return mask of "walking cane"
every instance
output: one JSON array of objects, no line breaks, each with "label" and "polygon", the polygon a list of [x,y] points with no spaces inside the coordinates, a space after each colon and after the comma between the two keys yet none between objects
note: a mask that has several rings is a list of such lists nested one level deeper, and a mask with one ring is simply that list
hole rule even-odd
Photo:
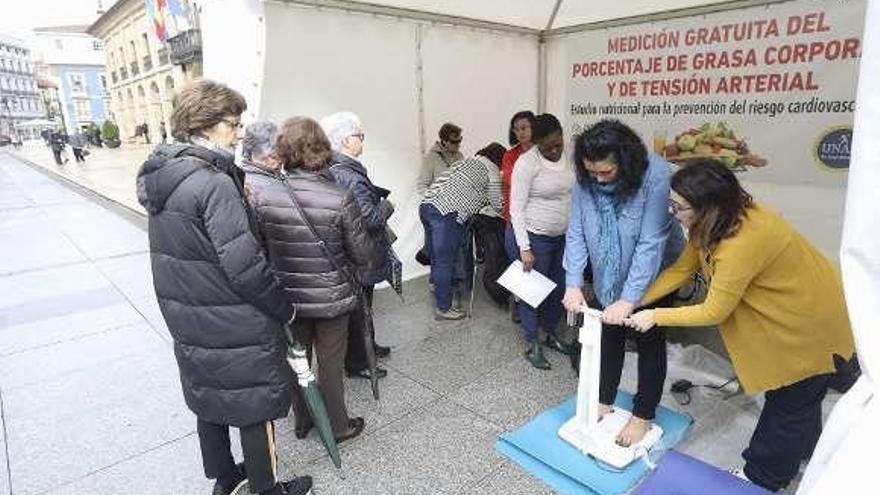
[{"label": "walking cane", "polygon": [[285,325],[284,330],[288,344],[287,361],[297,376],[297,381],[315,427],[335,467],[341,468],[341,459],[339,450],[330,422],[320,389],[310,369],[306,349],[301,343],[296,340],[289,325]]},{"label": "walking cane", "polygon": [[472,318],[474,301],[475,295],[475,291],[477,276],[477,268],[475,265],[472,271],[471,287],[470,288],[469,300],[468,319]]}]

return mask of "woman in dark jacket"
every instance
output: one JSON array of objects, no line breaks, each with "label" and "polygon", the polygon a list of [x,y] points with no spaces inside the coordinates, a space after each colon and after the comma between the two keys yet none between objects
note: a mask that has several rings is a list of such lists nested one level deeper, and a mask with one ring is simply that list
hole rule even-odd
[{"label": "woman in dark jacket", "polygon": [[[172,131],[179,144],[158,145],[138,173],[137,186],[139,200],[149,214],[149,235],[153,281],[159,305],[172,337],[186,403],[198,418],[198,432],[206,477],[216,480],[214,495],[229,495],[247,479],[253,492],[276,495],[308,493],[312,483],[309,477],[297,478],[291,483],[277,483],[273,420],[286,416],[291,401],[292,373],[286,361],[286,347],[282,326],[292,320],[294,311],[274,278],[252,229],[252,222],[242,200],[244,175],[233,163],[234,147],[240,139],[240,116],[247,107],[241,95],[223,85],[203,79],[183,89],[173,99]],[[235,464],[230,450],[229,425],[239,427],[246,466]]]},{"label": "woman in dark jacket", "polygon": [[[297,117],[284,121],[279,131],[275,151],[287,174],[283,180],[271,173],[254,173],[249,176],[250,201],[257,213],[257,218],[273,270],[278,276],[287,300],[297,307],[297,319],[292,326],[300,341],[309,346],[314,344],[318,362],[320,383],[335,436],[341,441],[357,436],[364,428],[364,418],[349,418],[344,401],[343,367],[350,314],[357,308],[361,274],[369,268],[374,249],[353,194],[335,183],[326,171],[330,157],[330,145],[319,125],[312,119]],[[305,403],[295,390],[294,395],[295,433],[298,438],[305,437],[312,426]]]},{"label": "woman in dark jacket", "polygon": [[[394,206],[387,198],[390,192],[373,184],[369,178],[366,169],[357,159],[361,155],[365,136],[359,118],[352,112],[340,112],[326,117],[321,121],[321,125],[329,140],[333,149],[330,172],[338,184],[352,191],[362,214],[367,231],[376,246],[372,269],[364,273],[362,281],[367,303],[372,306],[374,285],[389,278],[391,269],[390,246],[387,230],[387,221],[394,211]],[[355,311],[349,323],[348,346],[345,362],[346,373],[351,377],[371,378],[362,331],[365,326],[363,311]],[[373,343],[376,357],[387,357],[390,353],[390,348]],[[386,376],[387,370],[376,367],[377,378]]]}]

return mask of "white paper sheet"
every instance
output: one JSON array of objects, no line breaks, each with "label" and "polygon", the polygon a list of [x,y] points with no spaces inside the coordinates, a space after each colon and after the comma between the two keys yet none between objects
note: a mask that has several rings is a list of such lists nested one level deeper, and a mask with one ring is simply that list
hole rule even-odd
[{"label": "white paper sheet", "polygon": [[538,307],[556,287],[556,283],[534,269],[528,272],[524,272],[521,261],[515,260],[505,271],[499,278],[497,282],[519,298],[534,308]]}]

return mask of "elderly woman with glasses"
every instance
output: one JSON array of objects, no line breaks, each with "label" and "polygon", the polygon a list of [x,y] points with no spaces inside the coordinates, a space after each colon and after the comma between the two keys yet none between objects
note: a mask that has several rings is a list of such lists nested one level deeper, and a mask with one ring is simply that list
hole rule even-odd
[{"label": "elderly woman with glasses", "polygon": [[[252,492],[267,495],[306,494],[313,484],[308,476],[282,483],[277,480],[273,420],[286,416],[290,408],[294,376],[287,362],[283,326],[291,321],[295,310],[271,272],[255,232],[254,217],[244,203],[244,174],[234,163],[234,148],[241,139],[240,118],[247,106],[243,97],[232,89],[207,79],[189,85],[174,96],[171,124],[177,143],[158,145],[139,171],[137,181],[138,199],[149,214],[149,236],[154,285],[158,302],[172,337],[186,404],[197,416],[197,429],[206,477],[216,479],[213,494],[228,495],[248,481]],[[235,464],[230,447],[229,426],[239,428],[245,464]]]},{"label": "elderly woman with glasses", "polygon": [[[366,303],[372,306],[374,285],[390,278],[391,262],[390,253],[391,245],[386,223],[395,210],[393,204],[387,199],[391,191],[375,185],[370,179],[365,168],[359,159],[363,151],[365,136],[360,119],[352,112],[340,112],[328,116],[321,120],[321,125],[327,135],[333,150],[329,172],[337,183],[352,192],[361,211],[365,227],[376,248],[371,268],[365,271],[361,280],[365,294]],[[346,372],[350,377],[371,378],[363,336],[364,327],[368,327],[375,333],[373,325],[367,325],[364,319],[372,312],[354,311],[349,323],[348,348],[345,363]],[[375,344],[375,334],[373,338],[375,355],[381,358],[390,355],[391,348]],[[377,378],[388,375],[385,369],[376,367]]]},{"label": "elderly woman with glasses", "polygon": [[850,357],[855,349],[838,268],[776,212],[753,200],[730,169],[716,160],[702,160],[682,168],[671,178],[670,207],[679,223],[689,231],[689,239],[683,254],[659,276],[643,297],[644,302],[653,301],[685,284],[699,270],[708,282],[708,293],[702,303],[685,307],[646,309],[635,314],[626,322],[644,335],[656,332],[655,325],[698,327],[717,325],[744,391],[748,394],[764,393],[765,402],[751,440],[742,455],[747,463],[736,474],[774,492],[785,487],[797,475],[801,461],[810,456],[822,430],[822,402],[835,369],[834,356]]},{"label": "elderly woman with glasses", "polygon": [[617,443],[626,446],[639,442],[648,430],[661,397],[667,369],[665,332],[661,329],[648,335],[627,330],[622,324],[640,301],[659,271],[673,262],[684,247],[682,232],[673,222],[666,204],[669,192],[670,165],[656,154],[649,154],[642,141],[632,129],[615,120],[602,120],[575,138],[574,161],[579,179],[572,196],[571,218],[567,235],[565,256],[566,286],[564,305],[570,311],[578,311],[585,303],[582,289],[586,264],[591,263],[593,288],[603,314],[600,390],[600,417],[612,411],[623,367],[625,337],[635,336],[638,352],[638,389],[633,401],[633,416],[617,437]]},{"label": "elderly woman with glasses", "polygon": [[[364,418],[349,418],[344,399],[343,364],[346,351],[349,317],[358,305],[359,276],[370,265],[374,247],[353,194],[335,183],[327,170],[331,156],[330,144],[318,123],[309,118],[295,117],[285,121],[274,134],[268,125],[253,127],[264,130],[263,139],[274,140],[275,146],[271,152],[283,167],[285,175],[262,169],[252,170],[248,177],[250,196],[272,268],[279,280],[288,301],[297,307],[297,318],[291,326],[299,341],[314,347],[318,363],[318,376],[333,431],[339,442],[360,435],[364,427]],[[300,393],[294,390],[295,436],[303,439],[314,426]],[[254,146],[264,157],[272,141],[263,140],[261,146]],[[261,156],[252,155],[250,160],[265,161]]]},{"label": "elderly woman with glasses", "polygon": [[448,122],[442,125],[438,132],[438,140],[423,157],[421,170],[417,182],[416,188],[419,195],[423,196],[434,181],[455,163],[464,158],[460,149],[463,138],[461,128],[454,123]]}]

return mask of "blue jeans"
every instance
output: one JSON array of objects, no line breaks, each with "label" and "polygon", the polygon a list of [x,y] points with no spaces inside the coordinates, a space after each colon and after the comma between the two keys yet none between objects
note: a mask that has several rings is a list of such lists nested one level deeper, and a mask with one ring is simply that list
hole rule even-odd
[{"label": "blue jeans", "polygon": [[458,223],[454,212],[443,216],[432,204],[421,204],[419,211],[425,232],[425,244],[429,248],[431,263],[431,278],[434,284],[434,292],[437,310],[448,311],[452,305],[453,281],[457,257],[464,232],[464,226]]},{"label": "blue jeans", "polygon": [[[533,269],[547,277],[556,283],[556,287],[538,308],[533,308],[521,300],[517,307],[526,340],[532,342],[537,339],[539,324],[539,312],[541,316],[541,326],[547,331],[555,331],[563,313],[562,299],[564,294],[565,282],[565,274],[562,264],[565,242],[565,235],[555,236],[539,235],[528,232],[531,249],[535,259]],[[508,227],[505,233],[505,244],[508,254],[512,260],[520,259],[520,252],[512,228]]]}]

